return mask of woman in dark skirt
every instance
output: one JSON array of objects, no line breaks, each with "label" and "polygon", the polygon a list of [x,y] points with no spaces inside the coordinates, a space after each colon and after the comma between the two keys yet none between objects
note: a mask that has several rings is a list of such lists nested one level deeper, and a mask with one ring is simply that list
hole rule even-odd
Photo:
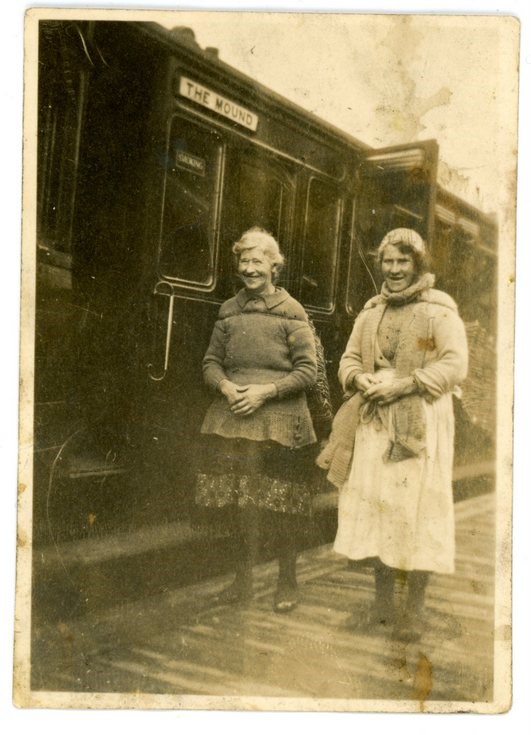
[{"label": "woman in dark skirt", "polygon": [[296,561],[300,523],[311,511],[311,494],[307,474],[316,437],[305,393],[315,384],[317,372],[315,339],[303,307],[282,288],[274,286],[283,261],[277,241],[261,228],[251,228],[233,246],[238,274],[244,285],[237,295],[222,304],[203,363],[204,382],[217,393],[207,412],[200,432],[208,436],[196,487],[196,504],[216,516],[233,518],[237,535],[236,574],[234,582],[218,596],[225,602],[248,601],[253,595],[252,569],[260,548],[261,530],[276,536],[280,572],[273,605],[276,612],[289,612],[298,604]]}]

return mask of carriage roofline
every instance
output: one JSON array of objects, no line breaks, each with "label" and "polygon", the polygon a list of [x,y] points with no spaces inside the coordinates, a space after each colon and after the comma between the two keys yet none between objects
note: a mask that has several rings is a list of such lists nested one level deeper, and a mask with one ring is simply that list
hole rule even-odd
[{"label": "carriage roofline", "polygon": [[480,209],[473,205],[468,201],[438,184],[437,187],[442,199],[447,199],[454,205],[462,209],[467,209],[471,215],[488,225],[493,227],[497,227],[497,218],[495,213],[488,213]]},{"label": "carriage roofline", "polygon": [[[246,86],[259,94],[269,105],[282,107],[284,111],[290,113],[298,118],[302,118],[316,128],[343,143],[347,142],[360,152],[370,152],[376,149],[305,109],[280,94],[275,92],[222,60],[217,55],[217,50],[209,51],[201,48],[194,38],[192,29],[182,28],[183,34],[165,28],[154,22],[133,21],[129,24],[137,27],[149,37],[167,46],[169,50],[177,50],[183,55],[200,62],[211,69],[229,76],[240,85]],[[186,40],[185,32],[190,32],[190,40]]]},{"label": "carriage roofline", "polygon": [[[217,56],[217,49],[210,50],[201,48],[195,40],[193,29],[183,27],[176,30],[168,29],[154,22],[137,21],[130,24],[138,28],[149,37],[166,46],[171,50],[178,50],[179,53],[227,75],[242,86],[246,86],[257,92],[268,104],[280,106],[298,118],[303,118],[315,128],[325,132],[340,142],[347,143],[360,152],[369,153],[380,150],[361,141],[350,134],[312,113],[262,84],[225,62]],[[476,218],[481,219],[490,224],[496,225],[495,217],[479,209],[466,200],[448,190],[438,183],[437,190],[443,197],[451,201],[454,206],[468,209]],[[420,143],[425,141],[411,141]]]}]

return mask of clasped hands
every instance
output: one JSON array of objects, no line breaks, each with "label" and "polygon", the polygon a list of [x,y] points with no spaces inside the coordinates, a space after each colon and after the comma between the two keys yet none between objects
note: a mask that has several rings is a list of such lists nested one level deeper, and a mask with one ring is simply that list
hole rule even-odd
[{"label": "clasped hands", "polygon": [[273,383],[264,385],[258,384],[238,385],[227,379],[222,381],[219,387],[220,391],[228,401],[231,412],[238,416],[245,416],[250,415],[256,411],[265,401],[276,396],[278,391]]},{"label": "clasped hands", "polygon": [[365,400],[373,402],[379,405],[387,405],[404,396],[413,393],[416,388],[414,380],[408,377],[402,378],[383,379],[376,374],[368,373],[357,374],[354,380],[355,386],[362,394]]}]

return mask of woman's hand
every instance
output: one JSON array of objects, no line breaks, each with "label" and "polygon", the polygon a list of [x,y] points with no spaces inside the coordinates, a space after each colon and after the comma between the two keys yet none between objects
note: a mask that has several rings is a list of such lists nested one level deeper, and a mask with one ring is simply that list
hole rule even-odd
[{"label": "woman's hand", "polygon": [[372,384],[363,394],[365,399],[376,403],[379,405],[387,405],[404,396],[415,392],[416,388],[415,381],[411,378],[396,378],[389,381],[384,381]]},{"label": "woman's hand", "polygon": [[240,393],[239,390],[241,387],[226,378],[219,383],[218,388],[221,393],[227,400],[227,401],[231,407],[240,397]]},{"label": "woman's hand", "polygon": [[364,393],[373,385],[380,382],[376,375],[372,373],[360,373],[356,375],[353,382],[355,386],[360,392]]},{"label": "woman's hand", "polygon": [[237,386],[237,391],[238,395],[236,400],[230,403],[230,409],[233,414],[240,416],[247,416],[253,413],[267,400],[276,396],[277,392],[275,384],[269,384],[263,385],[257,384],[252,384],[245,386]]}]

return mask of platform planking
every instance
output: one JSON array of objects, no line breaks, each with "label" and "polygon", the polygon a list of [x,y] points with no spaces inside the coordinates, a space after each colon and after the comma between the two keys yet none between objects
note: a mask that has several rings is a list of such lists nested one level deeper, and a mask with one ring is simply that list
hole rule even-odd
[{"label": "platform planking", "polygon": [[[456,505],[457,562],[455,575],[432,575],[427,595],[428,626],[419,644],[404,644],[381,634],[368,635],[345,626],[350,613],[368,608],[374,591],[371,570],[361,565],[349,565],[328,546],[303,552],[299,559],[300,606],[289,615],[275,615],[271,608],[276,575],[276,563],[261,564],[257,570],[257,592],[250,606],[212,604],[215,593],[229,581],[226,576],[62,623],[40,624],[34,656],[33,687],[67,691],[108,692],[139,692],[184,695],[366,699],[398,699],[490,701],[493,689],[494,495],[465,500]],[[405,593],[399,582],[398,594]]]}]

